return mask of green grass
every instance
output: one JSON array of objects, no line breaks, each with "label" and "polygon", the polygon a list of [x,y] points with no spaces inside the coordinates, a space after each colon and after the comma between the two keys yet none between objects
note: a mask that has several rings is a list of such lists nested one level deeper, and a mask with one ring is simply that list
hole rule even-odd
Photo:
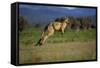
[{"label": "green grass", "polygon": [[86,30],[81,30],[78,32],[75,30],[69,29],[71,30],[66,30],[64,34],[62,36],[60,32],[55,32],[54,35],[49,38],[43,46],[34,46],[37,42],[41,36],[42,30],[38,29],[33,27],[23,31],[24,32],[19,32],[19,60],[20,64],[25,63],[38,63],[45,62],[66,61],[70,61],[87,60],[92,60],[96,59],[96,40],[95,42],[96,38],[96,29]]},{"label": "green grass", "polygon": [[[78,32],[77,32],[74,30],[73,30],[69,29],[71,30],[66,30],[64,34],[62,36],[61,32],[55,32],[53,36],[50,37],[47,41],[47,43],[59,43],[66,42],[79,41],[87,41],[91,40],[96,39],[96,30],[95,29],[87,30],[81,30]],[[31,29],[28,29],[24,31],[19,33],[19,40],[20,38],[19,42],[22,44],[26,44],[24,45],[35,43],[39,40],[41,36],[42,30],[34,28],[29,28]]]}]

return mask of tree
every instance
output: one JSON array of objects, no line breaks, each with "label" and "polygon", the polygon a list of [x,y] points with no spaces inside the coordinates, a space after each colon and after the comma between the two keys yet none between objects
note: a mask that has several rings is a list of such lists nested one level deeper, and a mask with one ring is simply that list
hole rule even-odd
[{"label": "tree", "polygon": [[24,16],[20,16],[19,19],[19,24],[18,22],[19,26],[18,30],[19,28],[19,31],[23,31],[25,29],[29,26],[29,24],[27,20]]}]

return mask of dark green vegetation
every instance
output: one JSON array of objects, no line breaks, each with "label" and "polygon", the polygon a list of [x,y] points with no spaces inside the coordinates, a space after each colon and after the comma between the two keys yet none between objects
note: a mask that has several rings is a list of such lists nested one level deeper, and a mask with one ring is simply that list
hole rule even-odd
[{"label": "dark green vegetation", "polygon": [[[78,16],[80,17],[71,16],[67,16],[69,19],[70,24],[68,26],[69,29],[74,29],[78,31],[82,29],[87,29],[96,28],[96,20],[95,16],[80,16],[82,17]],[[50,24],[50,21],[46,23],[41,23],[41,21],[37,23],[34,22],[34,24],[32,24],[28,21],[27,17],[23,16],[20,16],[19,19],[19,31],[22,31],[31,26],[33,27],[33,26],[37,28],[41,28],[45,27],[49,22]],[[57,18],[51,21],[56,21],[62,18],[60,17],[58,18]]]}]

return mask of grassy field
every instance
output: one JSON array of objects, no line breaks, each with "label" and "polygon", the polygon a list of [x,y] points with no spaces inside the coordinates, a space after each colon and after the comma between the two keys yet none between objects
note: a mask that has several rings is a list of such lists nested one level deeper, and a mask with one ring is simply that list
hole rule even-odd
[{"label": "grassy field", "polygon": [[42,30],[35,28],[31,28],[29,29],[22,31],[24,32],[19,32],[19,62],[20,64],[27,63],[34,63],[49,62],[53,62],[57,61],[55,62],[64,61],[70,61],[87,60],[92,60],[96,59],[96,31],[95,29],[87,30],[81,30],[78,32],[77,32],[74,30],[66,30],[63,36],[62,36],[60,32],[55,32],[55,34],[48,39],[46,43],[42,46],[34,46],[37,42],[39,39],[41,35]]}]

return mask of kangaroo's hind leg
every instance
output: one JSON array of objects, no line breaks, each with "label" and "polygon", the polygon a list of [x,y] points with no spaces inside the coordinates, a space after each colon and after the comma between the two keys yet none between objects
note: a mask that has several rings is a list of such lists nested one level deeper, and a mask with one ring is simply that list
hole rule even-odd
[{"label": "kangaroo's hind leg", "polygon": [[42,42],[43,45],[47,40],[49,37],[53,35],[54,31],[51,32],[47,32],[49,33],[45,36],[44,37],[43,41]]},{"label": "kangaroo's hind leg", "polygon": [[52,23],[48,26],[47,31],[43,38],[42,44],[44,44],[49,37],[54,34],[54,29],[52,25]]},{"label": "kangaroo's hind leg", "polygon": [[53,35],[54,32],[50,32],[52,33],[49,33],[41,38],[36,45],[43,45],[51,35]]},{"label": "kangaroo's hind leg", "polygon": [[48,38],[49,37],[52,35],[53,35],[54,31],[54,29],[51,23],[47,28],[45,32],[44,31],[40,39],[37,44],[39,45],[43,45],[46,41]]}]

